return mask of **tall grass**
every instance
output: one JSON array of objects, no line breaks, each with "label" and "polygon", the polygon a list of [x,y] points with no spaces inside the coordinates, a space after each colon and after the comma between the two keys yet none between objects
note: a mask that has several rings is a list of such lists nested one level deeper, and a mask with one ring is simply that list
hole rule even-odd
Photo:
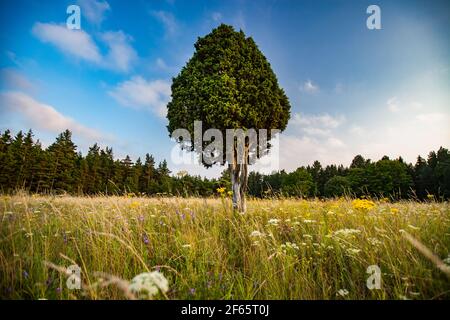
[{"label": "tall grass", "polygon": [[[229,199],[93,197],[69,197],[31,196],[20,194],[0,197],[0,297],[4,299],[126,299],[123,288],[111,279],[130,280],[139,273],[160,270],[169,281],[170,290],[158,299],[450,299],[450,279],[402,236],[405,230],[437,256],[448,262],[450,250],[450,209],[448,203],[429,203],[376,201],[375,206],[367,208],[355,207],[351,199],[321,200],[249,200],[246,215],[233,213]],[[69,290],[66,286],[66,275],[61,270],[75,263],[81,267],[83,290]],[[366,285],[367,269],[372,264],[381,268],[381,289],[369,290]]]}]

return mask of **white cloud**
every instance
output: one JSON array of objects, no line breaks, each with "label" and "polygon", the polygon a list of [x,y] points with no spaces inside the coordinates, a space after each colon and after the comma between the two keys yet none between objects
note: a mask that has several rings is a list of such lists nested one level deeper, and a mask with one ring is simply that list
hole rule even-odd
[{"label": "white cloud", "polygon": [[55,133],[59,133],[67,129],[71,130],[75,134],[79,135],[90,141],[104,139],[109,140],[112,138],[106,136],[94,129],[85,126],[59,112],[52,106],[37,101],[26,94],[19,92],[14,92],[10,91],[0,93],[0,109],[4,117],[7,114],[17,114],[24,120],[26,124],[32,128],[51,132]]},{"label": "white cloud", "polygon": [[393,97],[389,99],[388,98],[387,104],[389,112],[396,113],[400,111],[399,103],[397,97]]},{"label": "white cloud", "polygon": [[222,20],[222,14],[219,12],[213,12],[211,15],[212,18],[214,22],[218,22]]},{"label": "white cloud", "polygon": [[178,24],[173,14],[169,12],[160,10],[162,11],[152,11],[151,14],[160,21],[163,25],[166,31],[166,35],[171,36],[172,36],[177,32],[178,28]]},{"label": "white cloud", "polygon": [[165,117],[167,112],[166,106],[170,99],[171,91],[170,83],[162,80],[148,81],[140,76],[136,76],[119,84],[112,90],[108,92],[116,101],[123,105],[137,109],[146,109],[151,111],[161,117]]},{"label": "white cloud", "polygon": [[103,56],[95,42],[89,34],[82,30],[68,30],[65,26],[51,23],[43,23],[37,22],[33,27],[32,31],[35,36],[45,43],[50,43],[65,54],[87,61],[103,68],[124,72],[128,72],[137,58],[137,54],[130,44],[132,38],[121,31],[109,31],[99,34],[100,40],[104,42],[108,48],[107,54]]},{"label": "white cloud", "polygon": [[111,9],[109,4],[107,1],[99,0],[77,0],[77,4],[81,7],[81,14],[83,18],[96,25],[100,25],[104,19],[105,13]]},{"label": "white cloud", "polygon": [[63,25],[61,25],[50,23],[44,23],[36,22],[32,29],[33,34],[45,43],[50,43],[63,52],[72,56],[95,63],[101,63],[102,58],[98,48],[88,33],[82,30],[70,30]]},{"label": "white cloud", "polygon": [[129,43],[132,39],[132,38],[121,31],[109,31],[100,35],[101,40],[106,43],[109,49],[104,62],[105,66],[109,68],[116,69],[120,71],[127,72],[131,69],[132,64],[137,60],[137,55],[133,48],[131,47]]},{"label": "white cloud", "polygon": [[313,83],[311,80],[308,80],[300,87],[301,91],[302,91],[313,94],[313,93],[317,93],[319,91],[319,87],[318,85]]},{"label": "white cloud", "polygon": [[5,68],[0,70],[0,82],[2,87],[4,87],[12,89],[18,89],[28,91],[32,91],[35,87],[23,74],[16,70],[11,68]]},{"label": "white cloud", "polygon": [[329,129],[333,129],[338,127],[345,121],[345,117],[341,115],[334,117],[328,114],[312,115],[303,115],[299,113],[295,113],[293,117],[292,122],[295,126],[302,128],[306,128]]}]

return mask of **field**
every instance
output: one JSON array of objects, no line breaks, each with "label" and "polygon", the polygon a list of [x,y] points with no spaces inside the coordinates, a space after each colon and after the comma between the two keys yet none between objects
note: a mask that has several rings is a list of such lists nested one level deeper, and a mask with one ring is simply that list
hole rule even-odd
[{"label": "field", "polygon": [[[127,287],[129,281],[138,274],[159,270],[168,280],[168,292],[155,294],[154,299],[450,299],[450,278],[431,260],[423,255],[419,244],[415,246],[404,236],[410,234],[446,263],[450,263],[450,208],[448,203],[438,203],[431,199],[425,203],[405,201],[392,203],[386,199],[372,201],[345,199],[327,200],[296,200],[292,199],[252,200],[248,201],[248,212],[244,215],[233,213],[229,198],[205,199],[114,197],[31,196],[30,195],[0,196],[0,297],[4,299],[116,299],[133,298]],[[67,289],[65,268],[74,264],[80,265],[82,290]],[[370,275],[366,271],[370,265],[377,265],[381,270],[381,289],[368,290],[365,282]]]}]

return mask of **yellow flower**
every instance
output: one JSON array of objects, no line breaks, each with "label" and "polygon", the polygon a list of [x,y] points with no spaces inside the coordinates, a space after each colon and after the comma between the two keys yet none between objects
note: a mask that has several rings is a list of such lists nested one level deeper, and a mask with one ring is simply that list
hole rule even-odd
[{"label": "yellow flower", "polygon": [[225,187],[219,187],[221,188],[217,188],[217,192],[221,194],[223,194],[225,191]]},{"label": "yellow flower", "polygon": [[356,199],[352,201],[352,205],[354,209],[361,210],[369,210],[375,207],[375,203],[373,201],[364,199]]},{"label": "yellow flower", "polygon": [[233,194],[233,192],[232,191],[228,191],[227,193],[229,197],[230,195],[230,198]]},{"label": "yellow flower", "polygon": [[391,208],[390,211],[392,214],[396,214],[400,211],[396,208]]},{"label": "yellow flower", "polygon": [[140,203],[136,201],[134,201],[130,204],[130,208],[134,209],[139,207],[140,205]]}]

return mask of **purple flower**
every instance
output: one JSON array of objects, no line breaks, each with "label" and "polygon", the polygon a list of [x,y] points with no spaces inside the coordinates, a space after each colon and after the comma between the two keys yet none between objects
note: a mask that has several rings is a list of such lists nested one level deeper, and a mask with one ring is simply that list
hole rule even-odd
[{"label": "purple flower", "polygon": [[160,266],[159,265],[155,267],[155,270],[159,272],[160,270]]},{"label": "purple flower", "polygon": [[189,290],[191,295],[195,295],[195,288],[192,288]]},{"label": "purple flower", "polygon": [[147,235],[145,234],[143,234],[143,240],[144,244],[147,244],[145,245],[149,244],[149,239]]},{"label": "purple flower", "polygon": [[61,288],[59,287],[57,287],[56,290],[57,293],[61,293]]},{"label": "purple flower", "polygon": [[29,275],[27,271],[23,271],[23,275],[26,279],[27,277],[28,279]]}]

